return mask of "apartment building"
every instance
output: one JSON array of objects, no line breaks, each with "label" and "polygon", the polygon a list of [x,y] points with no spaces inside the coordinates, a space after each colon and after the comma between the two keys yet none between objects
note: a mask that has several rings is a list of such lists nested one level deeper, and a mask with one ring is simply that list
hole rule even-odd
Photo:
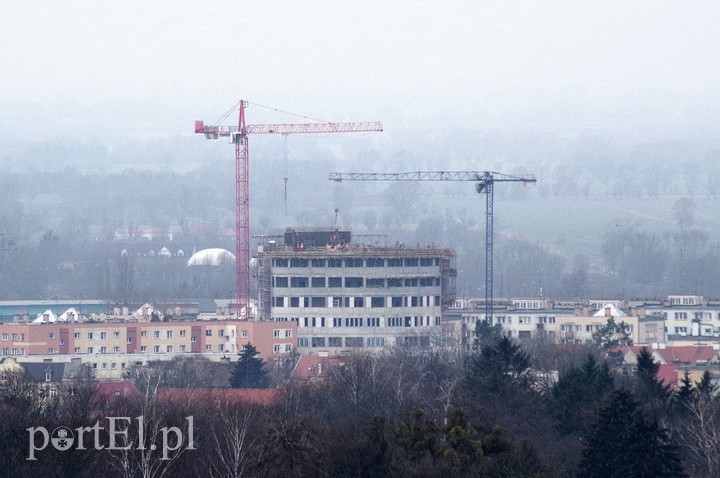
[{"label": "apartment building", "polygon": [[208,319],[207,320],[155,322],[122,321],[63,323],[0,323],[0,356],[52,356],[57,355],[98,356],[133,354],[173,355],[186,353],[207,354],[236,354],[245,343],[253,343],[263,359],[294,352],[297,326],[293,322],[279,323]]}]

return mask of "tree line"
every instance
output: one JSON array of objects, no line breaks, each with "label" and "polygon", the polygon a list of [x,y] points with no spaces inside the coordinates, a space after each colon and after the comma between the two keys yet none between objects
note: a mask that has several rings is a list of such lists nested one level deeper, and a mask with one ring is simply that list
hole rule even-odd
[{"label": "tree line", "polygon": [[[275,388],[275,400],[265,404],[237,401],[209,401],[189,393],[176,400],[162,400],[161,388],[169,383],[191,391],[205,373],[166,365],[152,372],[142,369],[134,375],[138,393],[98,402],[91,382],[75,383],[73,393],[39,399],[28,383],[5,384],[0,399],[1,413],[0,476],[90,477],[100,472],[109,477],[212,476],[452,477],[713,477],[720,473],[720,442],[717,438],[720,404],[710,375],[694,385],[687,375],[676,392],[657,378],[658,367],[647,350],[640,352],[637,366],[622,366],[614,355],[592,346],[560,347],[538,337],[522,344],[491,330],[481,338],[478,350],[460,358],[455,355],[399,349],[382,356],[355,354],[344,357],[340,366],[328,370],[325,380],[316,382],[286,381]],[[42,426],[47,428],[89,426],[100,420],[107,435],[107,416],[139,417],[146,417],[142,424],[132,420],[129,438],[138,437],[138,428],[143,425],[146,448],[139,451],[137,438],[131,450],[46,450],[37,452],[38,461],[28,461],[28,428]],[[239,357],[231,380],[235,386],[268,385],[267,378],[258,368],[250,345]],[[163,428],[175,427],[186,439],[190,431],[187,416],[192,416],[193,449],[178,447],[164,461],[160,450],[151,450],[150,442],[160,440]],[[191,380],[181,378],[190,372]]]}]

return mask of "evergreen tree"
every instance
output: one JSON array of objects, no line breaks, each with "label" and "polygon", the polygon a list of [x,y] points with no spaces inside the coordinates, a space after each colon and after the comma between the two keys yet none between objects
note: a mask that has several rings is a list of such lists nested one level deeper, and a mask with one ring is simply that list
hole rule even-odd
[{"label": "evergreen tree", "polygon": [[657,401],[664,402],[669,398],[670,394],[669,386],[666,385],[661,381],[657,379],[657,375],[659,368],[659,364],[655,363],[650,352],[644,346],[641,350],[637,360],[636,375],[639,380],[638,396],[644,401]]},{"label": "evergreen tree", "polygon": [[622,389],[612,392],[608,402],[600,411],[597,419],[584,439],[585,447],[580,466],[580,476],[588,478],[625,478],[684,477],[680,463],[677,447],[670,443],[667,431],[659,426],[656,420],[645,413],[629,391]]},{"label": "evergreen tree", "polygon": [[503,336],[494,343],[485,345],[471,357],[465,380],[468,387],[473,390],[489,393],[499,393],[511,385],[516,384],[526,385],[530,381],[527,373],[530,367],[530,357],[518,344],[508,337]]},{"label": "evergreen tree", "polygon": [[234,388],[242,388],[246,389],[253,388],[266,388],[268,385],[268,380],[267,373],[264,369],[264,361],[256,357],[258,353],[255,347],[248,343],[242,347],[242,349],[239,354],[239,358],[232,372],[230,379],[230,385]]},{"label": "evergreen tree", "polygon": [[705,399],[709,399],[715,396],[718,388],[717,384],[713,383],[711,373],[707,370],[705,370],[700,381],[697,386],[697,392],[700,397]]},{"label": "evergreen tree", "polygon": [[558,429],[565,434],[577,433],[582,434],[586,432],[589,425],[595,417],[597,406],[614,386],[614,379],[606,363],[598,365],[594,356],[589,355],[580,367],[574,367],[565,372],[554,385],[551,391],[553,405],[552,409],[556,420]]},{"label": "evergreen tree", "polygon": [[607,321],[606,325],[601,326],[592,336],[595,344],[604,349],[608,349],[620,346],[632,346],[632,341],[628,327],[623,320],[617,324],[612,316]]},{"label": "evergreen tree", "polygon": [[673,397],[675,405],[681,409],[692,402],[697,397],[697,390],[693,386],[690,376],[689,371],[685,370],[680,381],[681,385],[675,393]]}]

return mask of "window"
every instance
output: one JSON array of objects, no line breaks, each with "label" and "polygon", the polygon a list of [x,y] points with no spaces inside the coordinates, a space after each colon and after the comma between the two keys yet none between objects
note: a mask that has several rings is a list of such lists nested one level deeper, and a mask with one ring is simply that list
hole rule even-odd
[{"label": "window", "polygon": [[402,297],[395,296],[391,298],[391,306],[394,307],[402,307],[403,305],[403,297]]},{"label": "window", "polygon": [[186,346],[184,345],[180,345],[179,348],[180,352],[185,352],[186,350]]},{"label": "window", "polygon": [[48,339],[51,340],[55,339],[54,338],[54,333],[49,333],[48,335]]},{"label": "window", "polygon": [[197,341],[197,336],[192,336],[191,338],[191,342],[194,343],[198,342]]},{"label": "window", "polygon": [[88,346],[87,351],[88,354],[92,354],[94,352],[93,347],[89,347]]},{"label": "window", "polygon": [[290,280],[290,285],[291,287],[300,288],[307,288],[308,286],[308,278],[306,277],[291,277]]},{"label": "window", "polygon": [[345,343],[346,347],[363,347],[363,338],[361,337],[346,337],[345,339]]},{"label": "window", "polygon": [[101,348],[100,346],[100,349],[99,353],[104,354],[108,353],[107,352],[107,348],[106,346],[102,346]]},{"label": "window", "polygon": [[298,347],[308,347],[308,338],[306,337],[299,337],[298,340]]},{"label": "window", "polygon": [[64,339],[60,339],[59,341],[59,345],[64,345],[65,343]]},{"label": "window", "polygon": [[160,338],[160,332],[159,330],[155,330],[153,333],[153,337],[156,338]]},{"label": "window", "polygon": [[308,259],[304,258],[294,258],[290,260],[291,267],[296,268],[307,268],[308,266]]},{"label": "window", "polygon": [[433,278],[420,278],[419,280],[419,284],[421,287],[425,287],[432,286],[435,284],[435,279]]},{"label": "window", "polygon": [[374,308],[380,308],[385,306],[385,298],[383,297],[372,297],[371,300],[371,307]]},{"label": "window", "polygon": [[292,352],[292,345],[290,344],[284,344],[284,352],[288,353]]},{"label": "window", "polygon": [[205,334],[207,336],[212,336],[212,329],[206,329]]},{"label": "window", "polygon": [[93,340],[94,334],[93,332],[88,332],[87,335],[87,339],[89,340]]},{"label": "window", "polygon": [[275,287],[284,288],[288,287],[288,277],[274,277],[275,285]]},{"label": "window", "polygon": [[370,327],[379,327],[380,325],[380,318],[378,317],[372,317],[367,319],[367,326]]},{"label": "window", "polygon": [[154,352],[156,353],[160,353],[160,347],[159,345],[155,345],[153,348]]},{"label": "window", "polygon": [[687,320],[687,312],[675,312],[674,315],[675,319],[678,320]]},{"label": "window", "polygon": [[403,283],[403,280],[399,278],[390,278],[388,279],[387,280],[387,287],[402,287]]},{"label": "window", "polygon": [[[285,329],[284,332],[284,337],[287,338],[291,338],[292,336],[292,330],[290,329]],[[322,324],[324,327],[324,323]],[[324,322],[324,318],[323,321]]]},{"label": "window", "polygon": [[384,347],[384,338],[382,337],[368,337],[367,340],[367,346],[370,347]]},{"label": "window", "polygon": [[144,346],[144,345],[140,347],[140,351],[142,352],[146,352],[147,350],[147,346]]},{"label": "window", "polygon": [[117,367],[117,363],[113,362],[112,364],[111,362],[111,367],[112,369],[116,369]]},{"label": "window", "polygon": [[79,332],[75,332],[74,334],[74,338],[77,339],[79,339],[81,337],[81,333]]},{"label": "window", "polygon": [[384,267],[385,265],[385,260],[381,258],[367,258],[366,263],[367,267]]},{"label": "window", "polygon": [[273,332],[273,338],[277,338],[281,336],[281,330],[279,329],[274,329]]},{"label": "window", "polygon": [[120,338],[121,335],[119,331],[115,331],[114,334],[114,338]]},{"label": "window", "polygon": [[334,317],[333,320],[333,327],[341,327],[342,325],[342,318],[336,317]]},{"label": "window", "polygon": [[79,347],[75,347],[74,349],[74,353],[81,353],[81,348]]},{"label": "window", "polygon": [[273,353],[280,353],[281,349],[281,344],[273,344]]},{"label": "window", "polygon": [[249,333],[248,330],[245,329],[241,331],[241,337],[243,338],[247,338],[249,337]]},{"label": "window", "polygon": [[363,286],[363,278],[361,277],[346,277],[345,280],[345,287],[350,288],[364,287]]},{"label": "window", "polygon": [[47,371],[46,373],[45,371],[45,381],[50,382],[52,378],[52,373],[51,371]]},{"label": "window", "polygon": [[3,333],[2,336],[2,341],[8,341],[9,339],[9,334],[7,333]]},{"label": "window", "polygon": [[388,320],[388,327],[400,327],[403,325],[403,321],[402,317],[389,317]]},{"label": "window", "polygon": [[19,336],[18,335],[17,333],[13,333],[12,335],[12,339],[13,341],[17,341]]},{"label": "window", "polygon": [[364,307],[364,298],[362,297],[355,297],[353,300],[353,307],[359,308],[360,307]]},{"label": "window", "polygon": [[328,259],[328,267],[337,268],[343,267],[342,266],[342,259],[336,258],[338,259],[336,259],[330,258],[332,259]]},{"label": "window", "polygon": [[325,267],[326,262],[325,259],[311,259],[311,267]]},{"label": "window", "polygon": [[408,267],[413,266],[418,266],[418,259],[416,258],[405,258],[404,261],[404,266]]},{"label": "window", "polygon": [[325,337],[312,337],[311,340],[311,346],[314,347],[325,347],[326,341]]},{"label": "window", "polygon": [[179,336],[181,337],[185,337],[186,335],[186,330],[180,330],[179,332]]},{"label": "window", "polygon": [[219,329],[218,332],[218,336],[220,337],[224,337],[225,335],[224,336],[224,331],[223,329]]},{"label": "window", "polygon": [[311,307],[326,307],[327,303],[327,301],[325,297],[311,297]]},{"label": "window", "polygon": [[120,353],[120,348],[119,346],[115,346],[114,349],[114,353]]},{"label": "window", "polygon": [[385,287],[385,280],[383,279],[379,279],[375,278],[375,279],[368,278],[366,282],[366,287],[371,288],[381,288]]},{"label": "window", "polygon": [[273,297],[272,302],[272,306],[275,307],[284,307],[284,297]]},{"label": "window", "polygon": [[326,285],[326,278],[324,277],[313,277],[311,280],[311,287],[317,287],[324,288]]},{"label": "window", "polygon": [[416,278],[408,278],[404,279],[404,285],[407,287],[414,287],[418,285],[418,279]]},{"label": "window", "polygon": [[340,337],[330,337],[328,340],[328,346],[331,347],[342,347],[342,338]]},{"label": "window", "polygon": [[357,267],[362,267],[363,265],[363,259],[361,258],[347,258],[345,261],[345,266],[346,268]]},{"label": "window", "polygon": [[419,297],[414,296],[412,297],[411,298],[411,306],[413,307],[417,307],[419,304]]},{"label": "window", "polygon": [[434,265],[433,264],[433,258],[420,258],[419,261],[419,265],[425,267]]},{"label": "window", "polygon": [[399,258],[391,258],[389,259],[388,260],[388,267],[402,267],[403,265],[403,259]]},{"label": "window", "polygon": [[328,287],[332,288],[341,287],[342,287],[342,278],[340,277],[330,277],[328,280]]},{"label": "window", "polygon": [[273,266],[276,267],[284,267],[284,268],[288,267],[288,259],[280,258],[276,258],[274,259],[273,260]]},{"label": "window", "polygon": [[171,345],[167,345],[166,349],[167,353],[172,353],[173,351],[173,346]]},{"label": "window", "polygon": [[173,338],[173,332],[172,330],[168,330],[167,332],[166,330],[166,338],[171,339],[169,338]]},{"label": "window", "polygon": [[290,297],[290,307],[293,308],[297,308],[300,306],[300,302],[298,297]]},{"label": "window", "polygon": [[48,354],[54,354],[55,352],[54,348],[48,348]]},{"label": "window", "polygon": [[100,339],[102,340],[106,340],[107,338],[107,332],[101,332],[100,335]]},{"label": "window", "polygon": [[142,330],[141,333],[141,337],[147,337],[147,332],[146,330]]},{"label": "window", "polygon": [[348,327],[362,327],[363,323],[363,319],[359,317],[350,317],[345,319],[345,326]]},{"label": "window", "polygon": [[126,344],[131,344],[133,343],[133,339],[130,337],[128,337],[126,342],[128,343]]},{"label": "window", "polygon": [[205,350],[209,352],[212,351],[212,345],[210,344],[206,344],[205,349]]}]

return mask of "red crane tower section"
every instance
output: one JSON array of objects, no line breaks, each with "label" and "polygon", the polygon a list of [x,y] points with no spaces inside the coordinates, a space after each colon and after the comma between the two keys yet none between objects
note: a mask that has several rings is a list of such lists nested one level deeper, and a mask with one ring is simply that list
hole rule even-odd
[{"label": "red crane tower section", "polygon": [[205,125],[203,121],[195,121],[195,133],[204,134],[207,139],[216,139],[227,136],[235,146],[236,174],[236,277],[237,313],[239,318],[250,318],[250,240],[249,225],[250,221],[249,198],[249,161],[248,134],[279,134],[284,135],[314,133],[380,132],[382,128],[380,122],[354,122],[336,123],[330,122],[283,124],[263,124],[247,125],[245,118],[245,110],[250,102],[241,99],[237,105],[239,114],[237,126]]}]

